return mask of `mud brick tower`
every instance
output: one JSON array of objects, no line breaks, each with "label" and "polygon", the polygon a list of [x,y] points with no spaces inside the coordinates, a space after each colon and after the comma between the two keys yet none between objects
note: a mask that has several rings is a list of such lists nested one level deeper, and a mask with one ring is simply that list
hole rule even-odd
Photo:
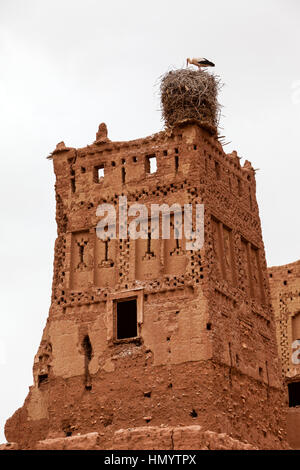
[{"label": "mud brick tower", "polygon": [[[51,156],[56,176],[56,215],[58,234],[55,245],[53,292],[49,315],[33,368],[34,382],[23,405],[6,423],[6,438],[24,448],[35,448],[37,442],[53,438],[64,440],[88,433],[98,433],[101,448],[131,448],[136,447],[169,448],[164,437],[172,429],[177,440],[174,445],[178,449],[184,440],[184,430],[194,435],[194,448],[201,448],[200,432],[237,441],[247,442],[257,448],[281,448],[284,437],[284,412],[286,397],[282,387],[263,241],[255,192],[255,172],[247,160],[242,168],[237,153],[226,154],[216,135],[195,121],[187,122],[146,138],[127,142],[113,142],[108,139],[105,124],[100,125],[96,140],[92,145],[78,149],[59,144]],[[96,236],[97,206],[102,203],[114,204],[117,210],[119,195],[127,195],[128,204],[139,202],[149,207],[151,203],[202,203],[205,207],[205,243],[200,251],[185,250],[185,240],[151,240],[131,239],[103,241]],[[139,433],[139,444],[133,444],[133,433]],[[152,168],[152,159],[156,159],[156,168]]]},{"label": "mud brick tower", "polygon": [[287,419],[288,442],[294,449],[300,449],[300,366],[299,362],[300,352],[300,321],[300,260],[283,266],[270,267],[268,270],[271,292],[271,297],[274,310],[278,342],[283,374],[288,391],[289,397],[289,409]]}]

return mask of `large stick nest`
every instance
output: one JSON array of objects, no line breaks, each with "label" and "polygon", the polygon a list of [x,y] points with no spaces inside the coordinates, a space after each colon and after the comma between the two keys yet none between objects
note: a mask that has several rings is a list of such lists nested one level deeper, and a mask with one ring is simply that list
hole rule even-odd
[{"label": "large stick nest", "polygon": [[160,89],[160,93],[162,109],[162,116],[166,126],[169,128],[184,121],[191,120],[197,120],[202,124],[208,126],[213,132],[217,132],[220,114],[220,106],[217,99],[217,95],[221,85],[219,78],[203,70],[181,69],[171,70],[161,77]]}]

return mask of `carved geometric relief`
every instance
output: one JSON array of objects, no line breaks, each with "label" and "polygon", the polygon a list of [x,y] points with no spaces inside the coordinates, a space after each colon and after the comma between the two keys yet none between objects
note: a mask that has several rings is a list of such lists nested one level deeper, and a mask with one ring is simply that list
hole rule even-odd
[{"label": "carved geometric relief", "polygon": [[216,276],[219,278],[222,278],[222,271],[221,260],[222,256],[221,251],[221,244],[220,227],[220,223],[214,218],[213,217],[211,221],[212,227],[212,244],[214,255],[214,264]]},{"label": "carved geometric relief", "polygon": [[257,299],[260,303],[264,301],[264,292],[262,278],[262,273],[260,265],[259,256],[259,249],[246,240],[247,239],[241,238],[242,258],[243,268],[245,275],[245,285],[247,294],[253,298]]},{"label": "carved geometric relief", "polygon": [[262,301],[264,300],[263,296],[262,275],[259,262],[259,251],[257,248],[250,244],[250,248],[251,268],[251,278],[252,296],[257,299],[257,300]]},{"label": "carved geometric relief", "polygon": [[241,239],[241,261],[244,280],[244,284],[246,293],[249,297],[251,293],[250,286],[250,261],[248,255],[248,243],[245,239]]},{"label": "carved geometric relief", "polygon": [[224,275],[225,279],[231,282],[235,281],[234,280],[233,254],[232,237],[232,231],[228,228],[223,225],[222,227],[223,243],[223,263]]},{"label": "carved geometric relief", "polygon": [[117,250],[117,239],[108,239],[104,241],[98,237],[95,230],[94,255],[94,284],[99,287],[113,287],[116,283],[116,272]]},{"label": "carved geometric relief", "polygon": [[161,271],[160,252],[160,239],[152,239],[152,233],[150,221],[148,223],[148,231],[146,239],[138,238],[135,242],[135,246],[136,254],[135,261],[136,279],[141,280],[153,279],[160,276]]},{"label": "carved geometric relief", "polygon": [[70,284],[70,289],[86,289],[89,287],[90,275],[92,267],[91,242],[90,235],[89,231],[73,232],[72,234],[71,245],[71,261]]},{"label": "carved geometric relief", "polygon": [[223,223],[212,217],[212,239],[215,262],[215,270],[217,277],[222,278],[234,284],[235,279],[234,260],[233,253],[232,230],[224,225]]},{"label": "carved geometric relief", "polygon": [[[185,247],[185,241],[183,232],[180,234],[179,222],[172,213],[170,216],[170,235],[169,239],[164,239],[164,273],[172,275],[180,274],[184,274],[186,270],[187,262]],[[177,238],[180,236],[181,234],[181,238]]]}]

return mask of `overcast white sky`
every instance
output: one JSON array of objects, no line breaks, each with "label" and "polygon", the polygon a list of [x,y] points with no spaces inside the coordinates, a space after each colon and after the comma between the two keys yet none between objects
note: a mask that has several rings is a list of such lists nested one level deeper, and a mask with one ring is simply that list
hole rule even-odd
[{"label": "overcast white sky", "polygon": [[55,216],[54,179],[51,162],[45,159],[61,139],[69,146],[82,147],[93,142],[99,123],[106,122],[111,140],[126,140],[147,136],[162,129],[156,85],[159,76],[171,67],[182,67],[187,57],[204,56],[216,63],[215,71],[226,84],[219,97],[223,107],[222,132],[231,143],[224,148],[229,152],[235,149],[257,169],[257,191],[268,265],[280,265],[299,259],[300,218],[299,213],[299,184],[300,66],[299,55],[300,33],[300,2],[296,0],[150,0],[109,0],[0,0],[0,144],[1,166],[0,204],[1,218],[0,247],[0,382],[0,441],[4,442],[3,426],[6,419],[23,403],[32,380],[33,359],[40,341],[50,302],[54,242],[56,234]]}]

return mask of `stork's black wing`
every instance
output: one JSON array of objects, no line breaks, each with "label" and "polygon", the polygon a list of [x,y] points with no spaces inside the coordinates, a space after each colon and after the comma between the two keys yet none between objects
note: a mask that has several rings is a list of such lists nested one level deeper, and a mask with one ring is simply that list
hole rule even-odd
[{"label": "stork's black wing", "polygon": [[207,59],[205,58],[204,58],[198,61],[199,65],[201,65],[212,66],[212,67],[216,65]]}]

